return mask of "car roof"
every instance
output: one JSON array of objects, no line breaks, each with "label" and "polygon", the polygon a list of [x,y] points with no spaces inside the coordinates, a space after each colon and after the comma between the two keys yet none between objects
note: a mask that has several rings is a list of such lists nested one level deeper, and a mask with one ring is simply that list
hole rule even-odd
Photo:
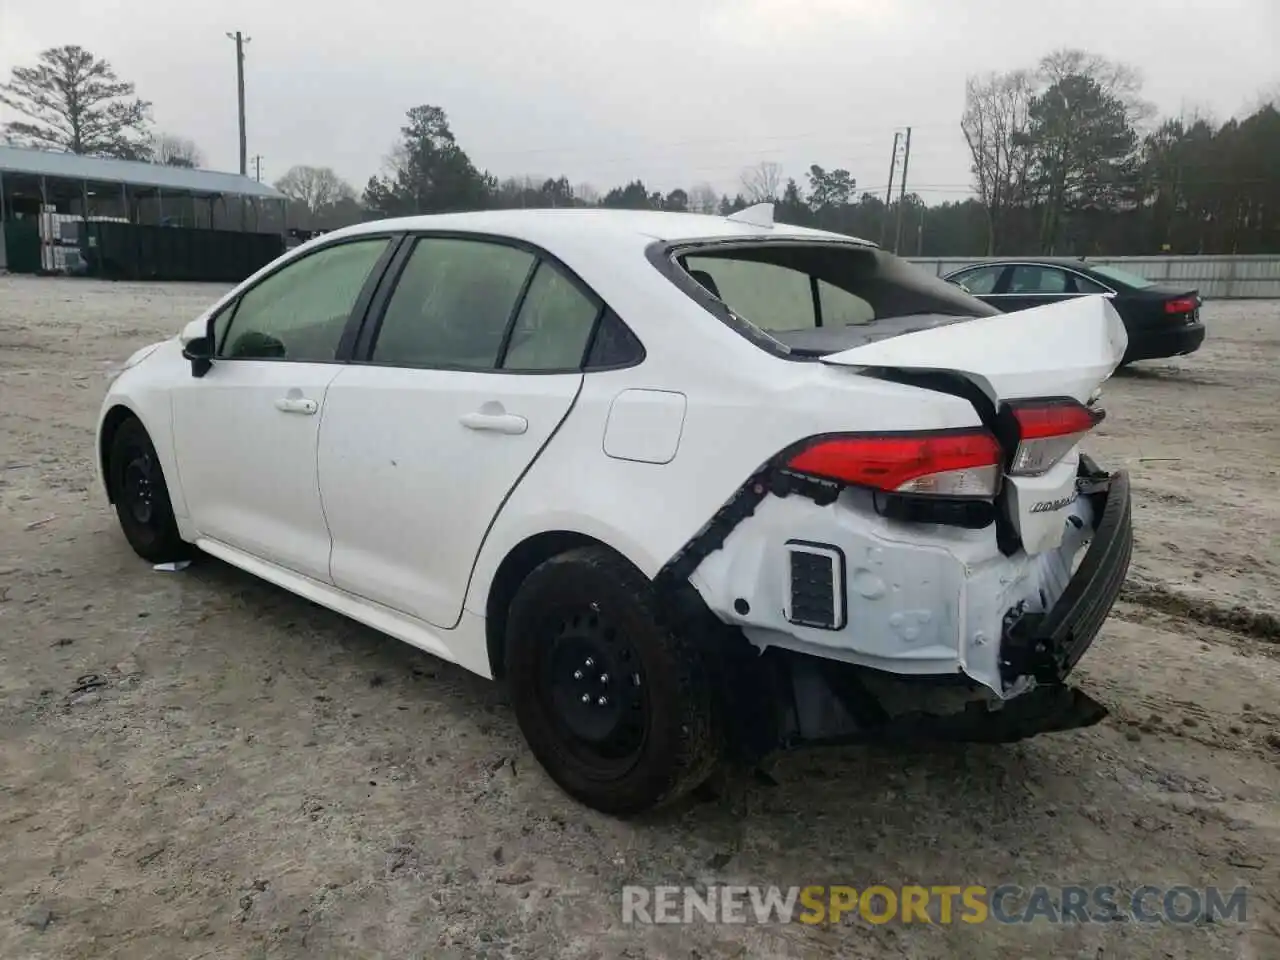
[{"label": "car roof", "polygon": [[960,269],[966,270],[978,267],[989,266],[1024,265],[1037,265],[1063,267],[1079,270],[1089,270],[1093,264],[1083,258],[1030,256],[1022,257],[994,258],[977,260]]},{"label": "car roof", "polygon": [[600,242],[637,240],[669,242],[727,240],[808,239],[872,245],[868,241],[842,234],[779,223],[772,226],[762,226],[715,215],[599,208],[560,208],[556,209],[512,209],[425,215],[365,222],[326,234],[327,238],[385,231],[453,231],[511,237],[555,249],[563,240],[579,243],[587,236]]}]

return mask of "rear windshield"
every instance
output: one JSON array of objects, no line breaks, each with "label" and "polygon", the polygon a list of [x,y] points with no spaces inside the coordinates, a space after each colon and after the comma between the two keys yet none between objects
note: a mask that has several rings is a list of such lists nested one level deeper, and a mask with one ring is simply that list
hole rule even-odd
[{"label": "rear windshield", "polygon": [[1090,263],[1089,268],[1097,275],[1129,286],[1138,289],[1154,286],[1154,282],[1133,273],[1110,266]]},{"label": "rear windshield", "polygon": [[998,313],[996,309],[906,261],[878,249],[847,244],[759,243],[730,247],[715,246],[677,251],[676,262],[685,273],[740,319],[785,345],[792,354],[819,356],[914,331]]}]

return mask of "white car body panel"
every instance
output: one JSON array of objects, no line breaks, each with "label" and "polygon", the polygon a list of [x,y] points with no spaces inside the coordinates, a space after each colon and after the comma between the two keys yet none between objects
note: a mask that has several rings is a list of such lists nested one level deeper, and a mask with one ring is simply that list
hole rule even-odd
[{"label": "white car body panel", "polygon": [[[904,335],[824,357],[822,362],[842,366],[957,373],[973,381],[994,401],[1066,396],[1086,404],[1102,382],[1114,372],[1126,352],[1128,337],[1122,320],[1107,298],[1090,296]],[[1064,532],[1061,510],[1037,511],[1035,505],[1068,500],[1073,496],[1078,456],[1072,453],[1042,476],[1005,478],[1010,489],[1010,504],[1026,551],[1033,555],[1058,549]]]},{"label": "white car body panel", "polygon": [[[1040,607],[1041,589],[1050,606],[1061,594],[1067,581],[1054,575],[1070,565],[1083,540],[1068,518],[1074,515],[1087,524],[1091,517],[1088,501],[1077,500],[1068,511],[1055,515],[1059,525],[1073,536],[1059,539],[1059,547],[1035,556],[1022,552],[1011,558],[1000,555],[987,531],[906,532],[869,511],[864,492],[846,491],[836,503],[821,509],[796,497],[765,500],[754,517],[731,533],[723,549],[706,557],[693,582],[708,604],[725,621],[737,625],[760,649],[775,646],[905,675],[943,675],[961,670],[1005,699],[1022,691],[1001,688],[998,657],[1004,612],[1021,600]],[[786,620],[787,555],[778,545],[795,540],[833,545],[843,554],[848,595],[848,620],[841,630],[801,627]],[[750,598],[750,612],[739,613],[733,602],[740,597]]]},{"label": "white car body panel", "polygon": [[311,578],[329,582],[330,539],[318,483],[316,450],[328,387],[344,368],[334,363],[300,363],[265,360],[240,360],[216,365],[204,377],[181,380],[172,389],[174,451],[182,488],[188,503],[191,522],[200,534]]},{"label": "white car body panel", "polygon": [[1085,403],[1101,381],[1108,378],[1123,358],[1127,345],[1127,333],[1119,315],[1106,297],[1082,297],[1053,304],[902,335],[824,357],[822,361],[836,365],[958,372],[976,382],[992,400],[1063,396]]},{"label": "white car body panel", "polygon": [[461,614],[470,573],[486,529],[510,492],[568,414],[581,386],[583,374],[535,376],[443,370],[417,370],[353,364],[345,368],[330,387],[319,439],[319,485],[332,538],[330,573],[335,586],[445,629],[453,628]]},{"label": "white car body panel", "polygon": [[[859,375],[862,367],[950,370],[970,375],[994,398],[1065,395],[1086,401],[1124,355],[1124,327],[1104,298],[1092,298],[909,334],[804,363],[780,360],[717,320],[646,261],[645,250],[655,239],[805,239],[858,243],[849,237],[781,225],[769,227],[719,218],[616,211],[498,211],[367,223],[315,238],[252,277],[116,378],[104,402],[98,432],[117,406],[139,416],[155,443],[183,537],[235,565],[482,675],[491,676],[484,622],[496,573],[513,550],[538,535],[567,532],[603,541],[652,578],[765,463],[800,439],[824,433],[922,431],[981,426],[976,409],[962,397]],[[1016,480],[1018,519],[1027,549],[1010,558],[999,553],[991,530],[910,529],[875,516],[863,494],[848,491],[826,508],[800,497],[769,498],[699,565],[690,580],[712,611],[760,646],[782,646],[901,673],[964,673],[999,693],[997,654],[1001,617],[1013,602],[1060,596],[1078,541],[1063,539],[1069,517],[1089,510],[1081,501],[1036,514],[1033,502],[1062,497],[1076,482],[1075,452],[1042,477]],[[529,376],[400,369],[369,365],[215,360],[209,374],[196,379],[180,353],[221,306],[272,268],[344,237],[399,230],[439,230],[509,237],[548,250],[579,275],[632,329],[647,352],[639,366],[569,375]],[[835,632],[798,627],[783,616],[785,542],[805,537],[841,547],[849,567],[848,624]],[[525,418],[524,429],[470,429],[466,417]],[[314,400],[315,413],[281,410],[278,400]],[[738,613],[734,601],[746,597],[751,612]]]}]

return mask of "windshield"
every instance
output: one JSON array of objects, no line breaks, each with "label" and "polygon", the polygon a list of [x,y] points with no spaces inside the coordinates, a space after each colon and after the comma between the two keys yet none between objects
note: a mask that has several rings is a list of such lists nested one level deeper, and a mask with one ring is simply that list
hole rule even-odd
[{"label": "windshield", "polygon": [[1137,289],[1141,289],[1155,285],[1152,281],[1133,273],[1110,266],[1090,263],[1089,269],[1103,278],[1110,279]]},{"label": "windshield", "polygon": [[801,354],[821,355],[942,323],[991,315],[999,312],[956,286],[880,249],[850,244],[758,242],[730,247],[708,246],[679,253],[677,261],[690,277],[741,319]]}]

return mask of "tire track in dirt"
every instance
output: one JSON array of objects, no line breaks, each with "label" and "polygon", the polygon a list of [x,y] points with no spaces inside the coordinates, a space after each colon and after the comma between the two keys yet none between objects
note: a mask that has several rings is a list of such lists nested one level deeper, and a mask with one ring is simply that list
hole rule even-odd
[{"label": "tire track in dirt", "polygon": [[1182,593],[1164,583],[1138,581],[1130,578],[1123,586],[1119,599],[1152,610],[1270,643],[1280,643],[1280,618],[1270,612],[1251,609],[1242,605],[1227,605]]}]

